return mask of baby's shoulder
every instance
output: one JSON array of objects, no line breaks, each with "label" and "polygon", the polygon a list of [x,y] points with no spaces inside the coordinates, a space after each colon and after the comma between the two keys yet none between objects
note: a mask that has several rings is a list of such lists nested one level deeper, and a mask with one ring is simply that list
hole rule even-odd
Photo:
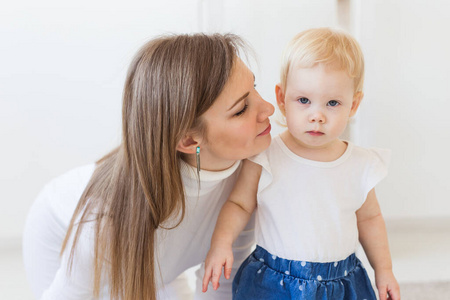
[{"label": "baby's shoulder", "polygon": [[391,150],[383,148],[371,147],[363,147],[355,145],[352,145],[352,154],[351,152],[352,161],[362,164],[370,164],[368,165],[376,164],[389,165],[391,154]]}]

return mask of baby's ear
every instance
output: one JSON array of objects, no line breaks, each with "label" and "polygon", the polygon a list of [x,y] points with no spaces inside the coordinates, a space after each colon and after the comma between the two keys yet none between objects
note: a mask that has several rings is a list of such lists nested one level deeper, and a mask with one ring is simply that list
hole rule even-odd
[{"label": "baby's ear", "polygon": [[283,88],[282,88],[280,83],[278,83],[275,87],[276,98],[277,100],[277,104],[280,110],[285,117],[285,94]]},{"label": "baby's ear", "polygon": [[356,92],[353,97],[352,108],[351,106],[350,116],[348,117],[353,117],[356,113],[358,109],[362,99],[364,95],[364,93],[362,92]]}]

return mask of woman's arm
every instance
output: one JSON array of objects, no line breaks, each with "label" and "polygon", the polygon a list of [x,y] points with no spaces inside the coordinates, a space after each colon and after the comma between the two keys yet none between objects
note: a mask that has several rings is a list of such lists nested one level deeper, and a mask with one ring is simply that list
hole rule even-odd
[{"label": "woman's arm", "polygon": [[224,277],[229,280],[233,263],[233,259],[232,244],[248,222],[257,204],[256,198],[259,180],[261,173],[261,166],[248,160],[244,160],[241,172],[229,198],[221,209],[211,241],[211,246],[205,261],[205,274],[203,278],[203,283],[202,289],[205,293],[210,280],[215,291],[219,286],[219,279],[224,266]]},{"label": "woman's arm", "polygon": [[400,295],[399,286],[392,272],[392,262],[389,249],[386,229],[383,217],[377,199],[374,188],[369,192],[365,202],[360,209],[356,212],[359,232],[359,239],[364,249],[368,259],[375,272],[376,285],[379,293],[380,300],[386,300],[388,294],[392,300],[400,300]]},{"label": "woman's arm", "polygon": [[28,281],[35,298],[39,299],[44,291],[50,286],[60,265],[60,253],[62,242],[65,236],[67,228],[60,220],[60,218],[50,204],[51,198],[51,186],[47,185],[41,192],[31,207],[27,217],[23,233],[23,261]]},{"label": "woman's arm", "polygon": [[[79,199],[85,188],[95,168],[94,163],[74,169],[55,178],[45,185],[31,207],[27,217],[23,235],[23,257],[26,274],[33,292],[36,299],[63,299],[56,296],[51,297],[51,291],[56,291],[59,285],[55,282],[62,282],[67,275],[67,262],[66,255],[60,256],[61,247],[66,234],[69,223]],[[78,284],[82,281],[92,285],[86,275],[82,274]],[[61,286],[65,293],[71,292],[69,283]],[[89,253],[80,248],[76,253]],[[75,288],[77,293],[82,292],[79,285]],[[76,282],[76,278],[71,278],[70,284]],[[83,295],[77,299],[89,299]],[[74,267],[79,269],[80,262]],[[93,250],[93,243],[89,242]],[[68,296],[64,299],[73,299]],[[67,247],[70,251],[71,244]],[[77,254],[74,261],[78,260]]]},{"label": "woman's arm", "polygon": [[[94,223],[86,223],[80,236],[76,247],[71,270],[69,267],[69,258],[72,245],[72,238],[69,242],[61,258],[61,264],[55,275],[51,284],[43,293],[40,300],[55,300],[60,299],[75,300],[94,299],[93,288],[94,242]],[[109,290],[100,289],[100,299],[109,298]],[[106,278],[102,277],[102,287],[107,287],[105,283]]]}]

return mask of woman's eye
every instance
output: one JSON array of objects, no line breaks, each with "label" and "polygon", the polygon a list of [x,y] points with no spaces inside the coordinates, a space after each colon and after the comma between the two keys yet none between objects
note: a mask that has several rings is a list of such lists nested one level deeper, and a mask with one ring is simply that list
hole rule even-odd
[{"label": "woman's eye", "polygon": [[241,110],[235,114],[233,115],[235,116],[239,116],[243,114],[246,110],[248,106],[248,104],[245,104],[245,105],[242,110]]},{"label": "woman's eye", "polygon": [[339,104],[339,102],[335,100],[330,100],[328,103],[328,105],[334,107],[334,106],[338,106]]},{"label": "woman's eye", "polygon": [[298,101],[303,104],[307,104],[310,103],[309,99],[307,98],[301,97],[303,98],[299,98]]}]

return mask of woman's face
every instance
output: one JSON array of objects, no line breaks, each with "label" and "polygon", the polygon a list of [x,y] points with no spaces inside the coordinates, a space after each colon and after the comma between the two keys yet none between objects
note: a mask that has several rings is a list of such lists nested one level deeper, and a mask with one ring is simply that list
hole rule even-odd
[{"label": "woman's face", "polygon": [[211,107],[202,115],[202,121],[206,128],[205,133],[200,143],[201,152],[200,156],[202,169],[211,170],[222,170],[228,168],[238,160],[246,158],[260,153],[270,145],[271,137],[270,132],[271,128],[268,116],[273,115],[274,109],[273,105],[263,100],[259,94],[255,89],[254,75],[240,59],[237,60],[232,70],[231,75],[222,92]]}]

